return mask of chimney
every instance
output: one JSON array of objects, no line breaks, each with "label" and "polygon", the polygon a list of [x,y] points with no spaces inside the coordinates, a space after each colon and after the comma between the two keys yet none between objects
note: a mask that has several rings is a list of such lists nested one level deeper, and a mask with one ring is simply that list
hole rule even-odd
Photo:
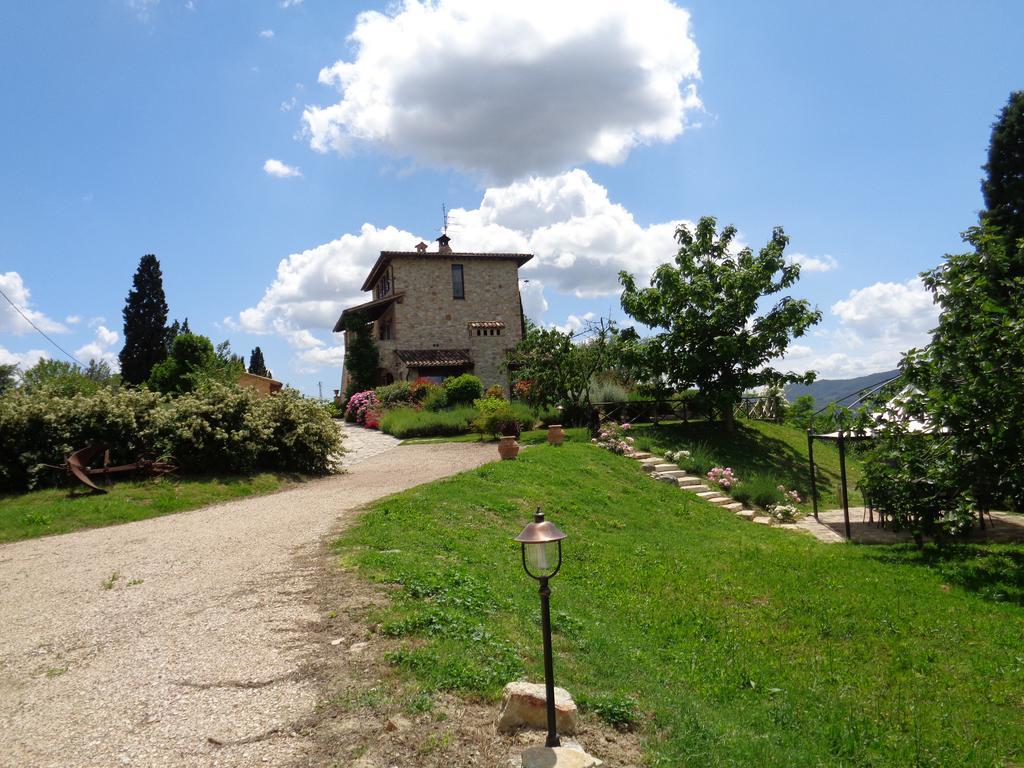
[{"label": "chimney", "polygon": [[426,253],[428,247],[427,244],[421,241],[415,246],[415,250],[420,254]]},{"label": "chimney", "polygon": [[437,240],[439,246],[438,253],[451,253],[452,251],[449,245],[450,239],[445,232]]}]

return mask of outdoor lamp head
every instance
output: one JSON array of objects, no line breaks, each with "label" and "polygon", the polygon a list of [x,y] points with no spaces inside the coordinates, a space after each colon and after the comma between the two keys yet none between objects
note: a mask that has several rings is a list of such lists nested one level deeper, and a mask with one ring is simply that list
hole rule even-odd
[{"label": "outdoor lamp head", "polygon": [[556,575],[561,565],[561,541],[567,537],[557,526],[550,522],[545,521],[543,512],[538,508],[535,513],[533,522],[527,525],[515,540],[521,543],[523,566],[528,575],[536,579],[547,579]]}]

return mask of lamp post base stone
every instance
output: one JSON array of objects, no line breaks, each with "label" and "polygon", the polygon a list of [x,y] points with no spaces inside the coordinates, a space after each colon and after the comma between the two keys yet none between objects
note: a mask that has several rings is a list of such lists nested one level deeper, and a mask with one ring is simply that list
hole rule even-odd
[{"label": "lamp post base stone", "polygon": [[552,748],[542,747],[530,747],[522,753],[522,768],[597,768],[603,765],[603,761],[588,754],[579,747],[565,746]]},{"label": "lamp post base stone", "polygon": [[[505,685],[501,710],[496,725],[499,733],[510,733],[523,728],[547,729],[546,691],[544,684],[536,684],[525,682],[513,682]],[[577,708],[570,694],[562,688],[555,687],[555,701],[556,731],[560,734],[573,734],[576,730],[579,717]]]}]

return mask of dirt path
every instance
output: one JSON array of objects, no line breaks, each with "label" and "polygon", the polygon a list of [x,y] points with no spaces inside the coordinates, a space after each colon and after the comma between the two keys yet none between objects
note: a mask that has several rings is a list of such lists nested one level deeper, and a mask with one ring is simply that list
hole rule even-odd
[{"label": "dirt path", "polygon": [[292,735],[292,728],[311,715],[318,696],[317,684],[304,671],[309,627],[317,622],[318,546],[324,535],[366,502],[495,459],[493,446],[454,443],[402,447],[361,460],[345,475],[316,481],[291,491],[126,525],[0,546],[0,766],[248,766],[302,762],[310,747],[306,736]]}]

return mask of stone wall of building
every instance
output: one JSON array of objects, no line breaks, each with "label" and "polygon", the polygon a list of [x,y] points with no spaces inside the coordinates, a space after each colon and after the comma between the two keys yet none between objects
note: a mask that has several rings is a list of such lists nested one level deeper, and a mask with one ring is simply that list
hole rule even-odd
[{"label": "stone wall of building", "polygon": [[[382,344],[382,365],[391,369],[396,378],[408,378],[412,373],[401,366],[393,350],[420,349],[469,349],[474,365],[474,374],[480,377],[485,386],[500,384],[507,388],[509,375],[500,366],[506,354],[522,337],[517,263],[510,259],[493,260],[433,252],[418,256],[398,256],[392,261],[396,292],[405,292],[404,301],[394,306],[393,341]],[[462,264],[465,299],[453,298],[452,264]],[[504,322],[500,335],[478,335],[471,322]]]}]

